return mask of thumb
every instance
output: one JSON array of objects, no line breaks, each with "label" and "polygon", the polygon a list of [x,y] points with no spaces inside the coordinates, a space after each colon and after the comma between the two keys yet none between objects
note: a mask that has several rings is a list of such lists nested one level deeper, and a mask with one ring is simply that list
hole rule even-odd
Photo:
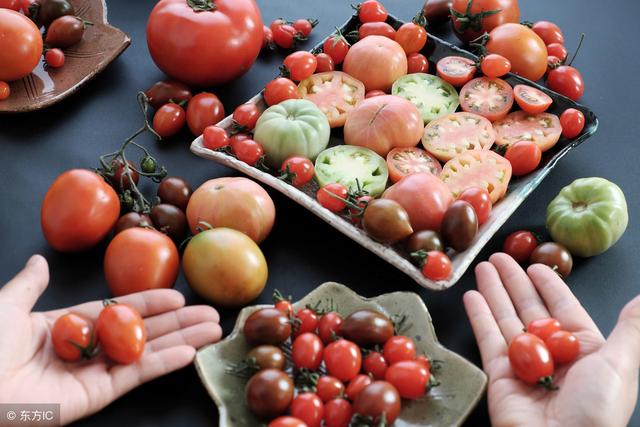
[{"label": "thumb", "polygon": [[640,365],[640,294],[627,304],[620,313],[618,322],[608,338],[603,348],[604,353],[608,360],[612,362],[612,366],[616,366],[624,372],[636,375]]},{"label": "thumb", "polygon": [[49,272],[48,265],[44,257],[37,255],[33,255],[28,261],[24,268],[11,280],[0,289],[0,300],[17,306],[25,311],[30,312],[37,301],[48,285],[49,279]]}]

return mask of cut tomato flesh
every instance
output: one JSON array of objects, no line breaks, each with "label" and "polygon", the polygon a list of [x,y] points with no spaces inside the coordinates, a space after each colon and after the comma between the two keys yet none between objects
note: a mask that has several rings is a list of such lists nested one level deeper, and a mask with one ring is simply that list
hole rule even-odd
[{"label": "cut tomato flesh", "polygon": [[496,133],[496,143],[501,146],[506,146],[511,145],[519,141],[532,141],[536,143],[543,152],[548,150],[554,146],[559,140],[562,130],[559,119],[556,115],[548,113],[529,114],[524,111],[517,111],[510,114],[503,119],[494,123],[494,129]]},{"label": "cut tomato flesh", "polygon": [[514,88],[515,99],[519,106],[525,111],[531,114],[537,114],[546,111],[553,102],[552,98],[543,92],[535,88],[524,85],[516,85]]},{"label": "cut tomato flesh", "polygon": [[494,121],[505,117],[513,105],[513,90],[509,84],[503,80],[499,79],[490,79],[485,77],[481,77],[470,81],[463,87],[460,93],[460,103],[463,110],[469,112],[481,115],[491,121]]},{"label": "cut tomato flesh", "polygon": [[428,152],[440,160],[445,162],[462,153],[468,150],[489,150],[495,141],[495,133],[489,120],[477,114],[462,112],[458,112],[442,117],[431,122],[426,126],[422,141],[423,145]]},{"label": "cut tomato flesh", "polygon": [[390,151],[387,156],[387,161],[390,179],[395,183],[406,176],[417,173],[430,173],[437,176],[441,173],[442,168],[438,160],[425,151],[415,147],[408,148],[396,148]]}]

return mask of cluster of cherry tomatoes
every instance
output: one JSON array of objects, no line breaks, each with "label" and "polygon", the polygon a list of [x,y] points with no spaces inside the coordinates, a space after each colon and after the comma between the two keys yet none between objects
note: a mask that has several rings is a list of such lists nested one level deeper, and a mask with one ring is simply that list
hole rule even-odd
[{"label": "cluster of cherry tomatoes", "polygon": [[252,347],[243,363],[231,368],[229,372],[251,374],[245,390],[246,403],[253,414],[263,419],[271,419],[270,427],[296,426],[317,427],[347,427],[353,422],[363,422],[369,425],[391,425],[399,415],[403,399],[417,399],[423,397],[436,382],[430,372],[435,368],[429,358],[417,353],[415,342],[409,337],[395,334],[400,322],[395,325],[385,314],[372,310],[358,310],[345,318],[331,310],[321,312],[311,306],[295,312],[291,302],[278,294],[274,307],[257,310],[248,317],[243,328],[244,337]]},{"label": "cluster of cherry tomatoes", "polygon": [[70,312],[59,317],[55,322],[52,329],[52,341],[55,353],[63,360],[67,362],[75,362],[85,359],[89,359],[97,355],[100,349],[113,361],[120,364],[129,364],[138,361],[143,353],[146,341],[146,332],[142,317],[136,309],[128,305],[105,299],[104,306],[95,323],[83,314]]},{"label": "cluster of cherry tomatoes", "polygon": [[532,232],[524,230],[520,230],[512,233],[505,240],[503,246],[503,251],[509,255],[515,260],[520,263],[539,264],[547,265],[563,278],[569,277],[573,267],[573,259],[571,254],[568,249],[559,243],[551,242],[547,242],[541,243],[541,237]]},{"label": "cluster of cherry tomatoes", "polygon": [[318,24],[318,20],[301,18],[294,21],[289,21],[279,18],[271,22],[270,26],[263,26],[263,36],[262,49],[274,49],[275,46],[285,49],[290,49],[295,48],[301,42],[307,40],[313,29]]}]

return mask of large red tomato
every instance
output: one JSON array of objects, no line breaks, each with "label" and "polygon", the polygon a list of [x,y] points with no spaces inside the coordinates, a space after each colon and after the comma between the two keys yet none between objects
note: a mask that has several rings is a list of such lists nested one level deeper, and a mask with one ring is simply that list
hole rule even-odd
[{"label": "large red tomato", "polygon": [[113,227],[118,219],[120,211],[120,205],[118,196],[111,186],[106,183],[103,178],[91,171],[83,169],[73,169],[62,174],[54,181],[44,197],[41,209],[41,224],[44,236],[48,242],[54,249],[65,252],[75,252],[89,249],[104,239]]},{"label": "large red tomato", "polygon": [[543,77],[547,70],[547,59],[548,55],[546,46],[540,37],[532,30],[524,25],[513,23],[507,23],[496,28],[489,33],[489,40],[486,45],[487,52],[498,54],[508,59],[511,64],[511,72],[522,76],[533,81],[536,81]]},{"label": "large red tomato", "polygon": [[147,24],[147,42],[150,53],[157,66],[168,75],[187,84],[198,86],[211,86],[226,83],[242,75],[251,68],[260,51],[263,38],[263,24],[258,7],[254,0],[160,0],[152,11]]},{"label": "large red tomato", "polygon": [[267,237],[271,230],[275,219],[275,206],[269,195],[260,185],[246,178],[238,177],[224,177],[207,181],[194,192],[190,199],[186,210],[188,222],[192,232],[196,233],[201,222],[205,222],[214,228],[227,227],[243,232],[256,242],[260,243]]},{"label": "large red tomato", "polygon": [[[476,39],[484,34],[505,23],[516,23],[520,22],[520,17],[518,4],[518,0],[453,0],[451,8],[451,16],[454,32],[463,42],[469,42]],[[499,11],[494,14],[486,14],[492,11]]]},{"label": "large red tomato", "polygon": [[43,48],[43,42],[41,33],[34,23],[30,19],[19,13],[8,9],[0,8],[0,81],[12,81],[20,79],[29,74],[36,66],[39,63]]},{"label": "large red tomato", "polygon": [[389,91],[393,83],[400,77],[407,74],[408,66],[406,55],[401,45],[387,37],[374,35],[364,38],[353,45],[348,51],[343,64],[343,71],[362,82],[365,86],[366,91],[376,90]]},{"label": "large red tomato", "polygon": [[408,214],[414,231],[428,230],[439,231],[444,215],[448,208],[453,202],[453,197],[449,188],[437,177],[429,173],[418,173],[404,177],[397,183],[387,189],[382,197],[394,200],[404,207]]}]

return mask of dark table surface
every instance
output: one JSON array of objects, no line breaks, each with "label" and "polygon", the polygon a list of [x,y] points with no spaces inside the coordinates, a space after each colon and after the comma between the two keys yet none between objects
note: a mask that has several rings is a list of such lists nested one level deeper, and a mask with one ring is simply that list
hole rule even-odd
[{"label": "dark table surface", "polygon": [[[0,228],[4,250],[0,260],[0,284],[11,278],[32,253],[44,253],[51,266],[51,283],[36,308],[51,309],[109,296],[101,268],[104,245],[81,255],[57,254],[46,245],[39,226],[39,205],[51,181],[67,168],[95,166],[98,155],[115,150],[141,124],[134,93],[164,77],[151,60],[146,47],[145,24],[154,1],[109,0],[109,21],[132,36],[132,46],[105,71],[72,97],[44,111],[24,115],[0,116],[1,183]],[[587,32],[586,42],[577,61],[588,87],[582,101],[596,112],[601,122],[599,132],[565,158],[492,240],[477,259],[481,261],[500,248],[506,234],[521,228],[543,229],[546,205],[562,187],[579,177],[601,176],[620,184],[627,197],[632,222],[621,241],[608,252],[593,259],[578,261],[569,284],[605,334],[609,334],[623,305],[639,292],[633,266],[640,250],[637,216],[640,206],[638,170],[640,122],[633,98],[638,95],[637,71],[640,67],[640,57],[635,54],[640,31],[635,18],[640,14],[640,2],[621,0],[608,7],[596,0],[520,0],[522,18],[531,21],[551,19],[562,27],[570,50],[575,49],[581,32]],[[277,192],[269,191],[275,202],[278,216],[272,235],[261,245],[270,266],[268,286],[258,302],[268,302],[275,287],[297,299],[325,281],[340,281],[366,297],[397,290],[417,291],[429,307],[439,339],[445,346],[480,364],[477,348],[462,305],[462,293],[476,286],[471,269],[455,287],[439,294],[422,289],[401,273]],[[81,421],[80,425],[105,426],[123,423],[140,426],[216,425],[218,417],[215,405],[202,386],[192,366],[137,389],[94,416]],[[321,22],[303,48],[311,46],[352,14],[347,0],[258,0],[266,23],[277,17],[317,17]],[[158,146],[148,137],[139,140],[152,148],[171,174],[183,176],[195,186],[210,178],[236,174],[229,169],[195,157],[189,150],[190,136],[185,132]],[[222,88],[215,89],[229,112],[260,90],[274,75],[285,54],[278,52],[261,55],[249,74]],[[409,20],[422,5],[422,0],[386,0],[387,9],[401,19]],[[489,425],[485,401],[480,402],[467,425]],[[191,303],[201,303],[180,276],[176,286]],[[228,334],[235,322],[236,311],[221,311],[223,327]],[[631,424],[640,426],[640,414],[636,414]]]}]

